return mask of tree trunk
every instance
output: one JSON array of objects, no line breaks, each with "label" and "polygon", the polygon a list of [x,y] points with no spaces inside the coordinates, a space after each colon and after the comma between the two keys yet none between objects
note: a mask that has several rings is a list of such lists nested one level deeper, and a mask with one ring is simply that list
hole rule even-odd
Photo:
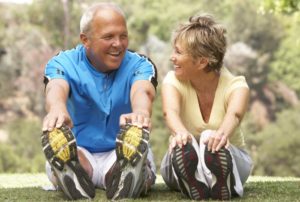
[{"label": "tree trunk", "polygon": [[65,49],[69,48],[70,42],[70,22],[69,5],[69,0],[61,0],[63,6],[64,16],[64,49]]}]

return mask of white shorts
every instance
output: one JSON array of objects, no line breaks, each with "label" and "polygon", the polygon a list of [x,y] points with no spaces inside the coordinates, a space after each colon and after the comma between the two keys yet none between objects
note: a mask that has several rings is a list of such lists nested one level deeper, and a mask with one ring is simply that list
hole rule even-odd
[{"label": "white shorts", "polygon": [[[106,189],[105,180],[105,176],[116,160],[116,155],[115,150],[112,150],[107,152],[95,153],[91,153],[84,148],[82,147],[77,147],[78,150],[81,150],[91,165],[93,170],[93,172],[92,181],[96,188]],[[154,162],[152,150],[149,147],[147,159],[148,159],[150,163],[151,169],[155,174],[156,172],[156,168]],[[50,165],[47,161],[46,164],[46,173],[50,181],[54,184],[56,184],[55,179],[52,174]]]}]

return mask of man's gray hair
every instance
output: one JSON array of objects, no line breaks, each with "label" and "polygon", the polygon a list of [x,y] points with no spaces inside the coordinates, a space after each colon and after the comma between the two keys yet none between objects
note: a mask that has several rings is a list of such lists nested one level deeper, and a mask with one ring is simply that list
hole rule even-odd
[{"label": "man's gray hair", "polygon": [[83,14],[80,21],[80,32],[83,33],[87,33],[90,31],[91,27],[91,23],[95,15],[99,10],[106,9],[110,9],[114,10],[119,13],[125,18],[125,15],[121,8],[116,4],[114,3],[97,3],[88,8]]}]

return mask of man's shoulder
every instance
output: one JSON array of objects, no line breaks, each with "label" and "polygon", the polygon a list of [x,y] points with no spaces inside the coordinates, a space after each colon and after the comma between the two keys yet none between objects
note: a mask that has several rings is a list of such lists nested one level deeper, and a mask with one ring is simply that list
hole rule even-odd
[{"label": "man's shoulder", "polygon": [[65,59],[67,58],[72,59],[77,57],[81,54],[82,54],[84,50],[83,46],[79,44],[79,46],[78,44],[75,48],[64,50],[62,50],[55,56],[52,58],[59,59]]},{"label": "man's shoulder", "polygon": [[146,62],[152,64],[150,65],[155,65],[153,61],[146,55],[130,49],[129,48],[126,52],[125,59],[138,62]]},{"label": "man's shoulder", "polygon": [[82,45],[79,45],[72,49],[64,50],[63,50],[58,53],[53,57],[50,59],[48,65],[52,63],[57,64],[57,63],[63,66],[72,66],[73,64],[77,65],[82,59],[84,49]]}]

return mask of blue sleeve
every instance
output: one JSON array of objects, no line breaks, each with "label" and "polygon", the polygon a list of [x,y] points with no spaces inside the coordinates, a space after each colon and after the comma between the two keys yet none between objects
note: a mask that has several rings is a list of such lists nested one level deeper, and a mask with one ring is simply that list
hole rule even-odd
[{"label": "blue sleeve", "polygon": [[132,80],[132,84],[133,83],[138,80],[147,80],[151,82],[156,89],[157,85],[157,70],[155,65],[150,59],[143,55],[139,55],[140,58],[136,68],[135,69],[134,75]]},{"label": "blue sleeve", "polygon": [[54,57],[48,62],[45,68],[45,73],[44,73],[46,77],[50,79],[59,78],[67,80],[67,77],[66,72],[62,64]]}]

